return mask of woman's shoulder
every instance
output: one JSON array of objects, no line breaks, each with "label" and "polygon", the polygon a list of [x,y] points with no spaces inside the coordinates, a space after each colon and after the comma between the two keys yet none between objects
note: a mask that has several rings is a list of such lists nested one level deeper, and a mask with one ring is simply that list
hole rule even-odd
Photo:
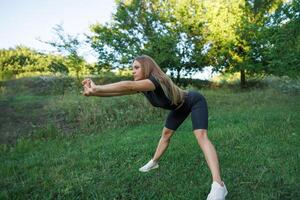
[{"label": "woman's shoulder", "polygon": [[150,75],[148,78],[155,86],[157,88],[161,87],[160,86],[160,84],[158,78],[151,74]]}]

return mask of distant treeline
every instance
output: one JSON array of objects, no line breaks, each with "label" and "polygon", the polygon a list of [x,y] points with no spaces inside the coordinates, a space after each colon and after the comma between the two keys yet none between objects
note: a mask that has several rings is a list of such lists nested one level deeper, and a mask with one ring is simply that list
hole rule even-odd
[{"label": "distant treeline", "polygon": [[[73,73],[78,77],[83,74],[96,74],[103,69],[108,70],[117,68],[121,69],[128,68],[136,55],[147,54],[154,58],[164,71],[169,71],[172,77],[179,82],[181,77],[201,70],[207,66],[212,66],[214,71],[233,73],[239,72],[242,86],[246,84],[246,78],[268,75],[299,77],[300,73],[300,0],[277,0],[273,1],[265,0],[216,0],[212,1],[192,0],[183,0],[179,1],[171,0],[162,1],[150,0],[132,0],[130,1],[117,1],[117,6],[111,21],[105,25],[95,24],[90,26],[91,34],[85,34],[85,42],[80,42],[78,38],[64,33],[63,27],[59,25],[54,28],[57,34],[57,40],[46,42],[56,48],[59,52],[63,53],[64,57],[50,54],[42,54],[24,47],[0,51],[0,69],[2,74],[17,74],[27,72]],[[97,62],[91,65],[85,62],[79,51],[84,44],[88,44],[97,54]]]}]

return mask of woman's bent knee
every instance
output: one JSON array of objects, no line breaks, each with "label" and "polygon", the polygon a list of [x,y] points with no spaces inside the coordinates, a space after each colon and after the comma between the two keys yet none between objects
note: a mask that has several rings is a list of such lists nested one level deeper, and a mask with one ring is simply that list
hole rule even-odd
[{"label": "woman's bent knee", "polygon": [[193,131],[195,132],[194,133],[197,139],[202,140],[208,139],[207,132],[207,130],[205,129],[197,129]]},{"label": "woman's bent knee", "polygon": [[174,132],[173,130],[166,128],[164,128],[162,133],[162,137],[160,137],[164,140],[169,141]]}]

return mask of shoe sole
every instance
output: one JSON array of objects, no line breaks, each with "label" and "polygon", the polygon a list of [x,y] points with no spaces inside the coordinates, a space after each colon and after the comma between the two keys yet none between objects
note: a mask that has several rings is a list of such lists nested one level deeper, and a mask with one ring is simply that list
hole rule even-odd
[{"label": "shoe sole", "polygon": [[143,170],[139,169],[140,172],[147,172],[153,169],[156,169],[160,166],[158,165],[155,166],[147,170]]}]

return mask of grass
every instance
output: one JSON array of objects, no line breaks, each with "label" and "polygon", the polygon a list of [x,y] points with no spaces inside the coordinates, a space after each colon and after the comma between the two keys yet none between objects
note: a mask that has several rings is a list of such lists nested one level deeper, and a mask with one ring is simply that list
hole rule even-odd
[{"label": "grass", "polygon": [[[134,96],[107,98],[89,98],[79,97],[71,91],[63,97],[54,95],[44,96],[25,94],[1,97],[2,108],[12,109],[17,116],[9,115],[11,120],[0,117],[7,122],[17,119],[23,119],[25,115],[29,115],[35,127],[28,128],[29,133],[15,138],[15,142],[1,145],[0,156],[0,199],[205,199],[210,189],[211,176],[203,155],[192,132],[192,127],[190,117],[185,121],[172,138],[170,146],[160,162],[160,167],[148,173],[141,173],[137,170],[150,159],[154,152],[161,133],[166,112],[148,106],[147,102],[140,96]],[[263,199],[299,199],[300,163],[300,111],[298,94],[283,94],[270,88],[243,91],[231,90],[201,90],[207,99],[209,107],[209,137],[217,149],[223,177],[229,191],[228,199]],[[3,126],[2,130],[10,131],[7,126]],[[18,128],[17,123],[13,123],[14,128]],[[42,116],[39,122],[34,122]],[[116,105],[123,105],[113,109]],[[27,112],[30,108],[34,112]],[[60,125],[66,124],[67,128]],[[72,130],[72,134],[67,133]]]}]

